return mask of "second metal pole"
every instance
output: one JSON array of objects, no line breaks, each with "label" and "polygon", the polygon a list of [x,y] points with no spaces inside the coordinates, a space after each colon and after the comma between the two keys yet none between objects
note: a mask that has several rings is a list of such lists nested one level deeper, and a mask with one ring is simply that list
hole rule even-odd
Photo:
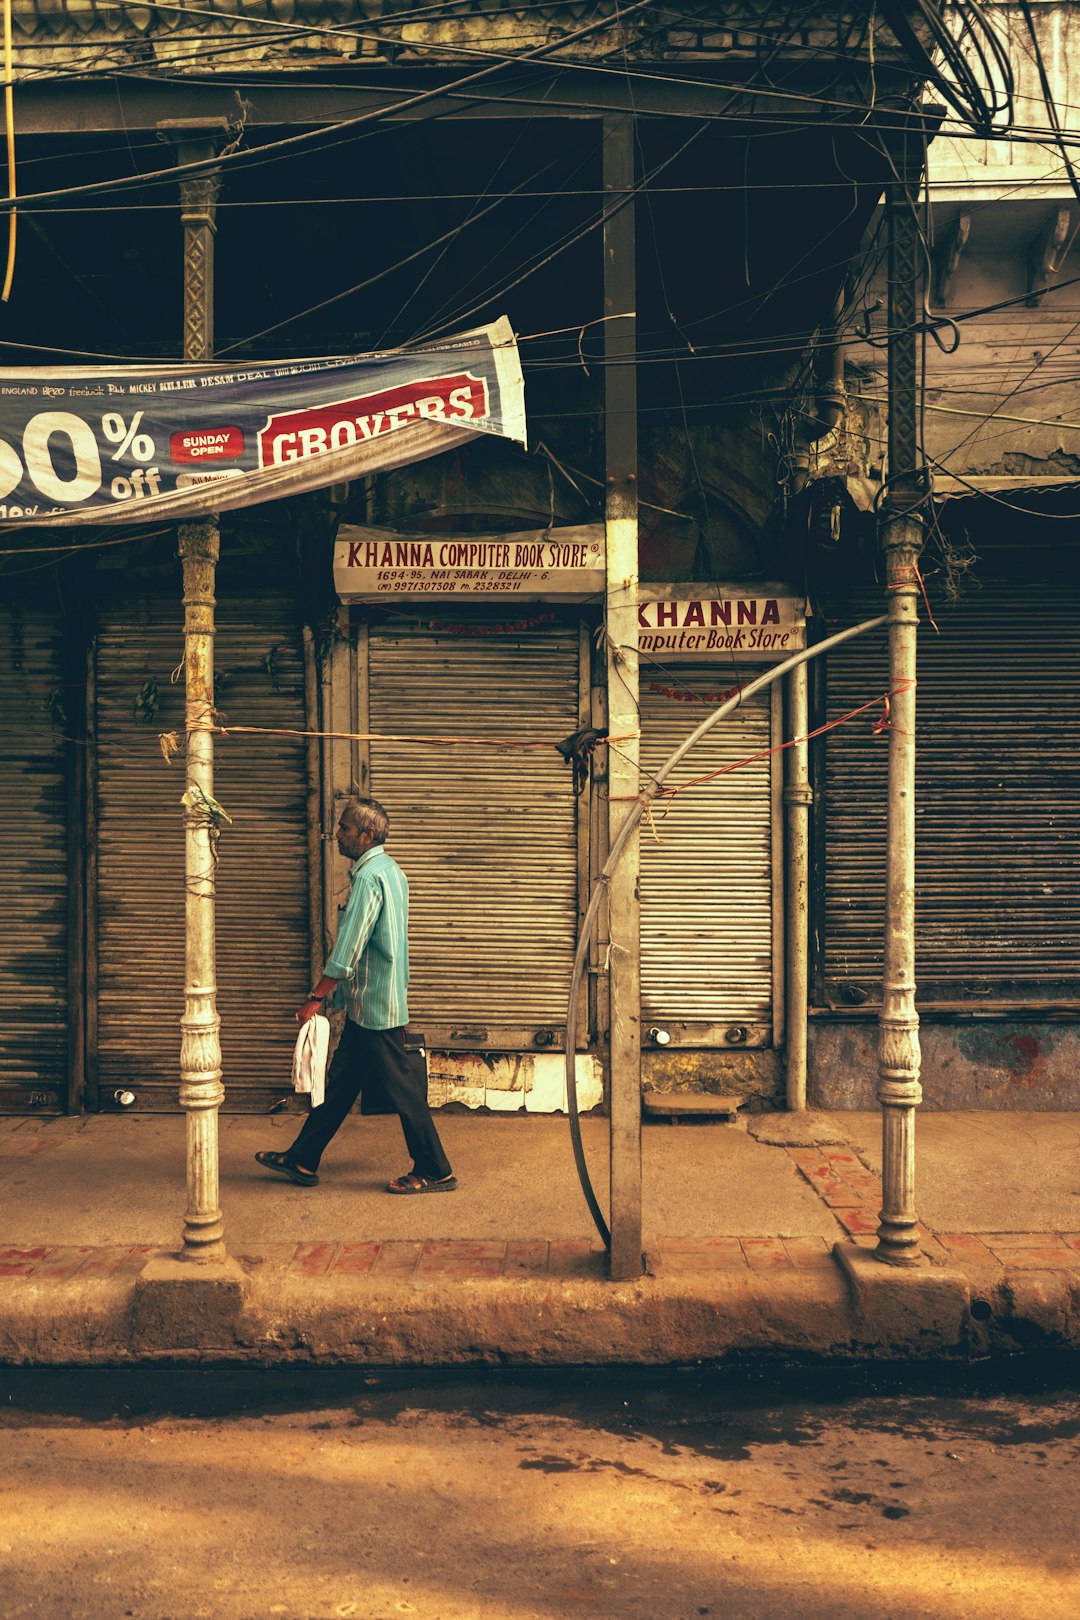
[{"label": "second metal pole", "polygon": [[917,294],[921,266],[917,194],[923,159],[923,137],[912,117],[897,158],[895,180],[889,187],[887,216],[889,249],[889,496],[883,536],[888,601],[890,706],[885,934],[882,1008],[879,1021],[879,1076],[877,1094],[882,1110],[883,1156],[883,1204],[878,1231],[877,1258],[896,1266],[921,1263],[915,1204],[915,1110],[922,1100],[919,1019],[915,1003],[915,856],[916,650],[919,558],[922,540],[917,404],[918,315]]},{"label": "second metal pole", "polygon": [[[634,203],[628,199],[635,180],[634,120],[622,116],[604,121],[603,174],[606,207],[622,206],[607,218],[604,229],[606,528],[607,585],[606,604],[607,724],[612,734],[635,740],[639,729],[638,622],[637,438]],[[610,957],[610,1275],[615,1281],[639,1277],[643,1271],[640,1010],[640,918],[638,846],[636,836],[611,879],[608,892]],[[613,846],[639,793],[638,741],[626,740],[608,751],[609,839]]]},{"label": "second metal pole", "polygon": [[813,797],[809,777],[808,715],[809,711],[807,666],[802,664],[793,669],[788,681],[788,729],[792,741],[788,753],[788,775],[783,797],[786,810],[787,836],[786,955],[785,992],[786,1014],[786,1103],[789,1111],[804,1111],[807,1103],[809,904],[809,815]]},{"label": "second metal pole", "polygon": [[[181,1038],[179,1101],[187,1119],[187,1192],[181,1258],[205,1263],[225,1260],[224,1225],[219,1202],[218,1112],[224,1098],[216,977],[216,873],[218,828],[214,800],[213,735],[215,587],[220,535],[216,518],[179,525],[179,555],[183,568],[186,762],[185,821],[185,980]],[[213,353],[213,303],[215,208],[219,182],[216,172],[180,181],[184,235],[184,359],[190,361],[210,360]],[[180,164],[214,156],[214,141],[204,127],[185,133],[172,127]]]}]

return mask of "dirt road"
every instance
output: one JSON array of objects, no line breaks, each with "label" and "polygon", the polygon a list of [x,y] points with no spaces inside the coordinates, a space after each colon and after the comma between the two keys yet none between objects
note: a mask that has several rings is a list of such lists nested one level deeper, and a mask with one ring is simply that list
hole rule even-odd
[{"label": "dirt road", "polygon": [[721,1371],[629,1376],[611,1373],[518,1378],[291,1374],[286,1378],[153,1374],[0,1375],[0,1611],[10,1620],[242,1620],[269,1615],[294,1620],[531,1620],[590,1615],[606,1620],[916,1620],[1047,1620],[1080,1614],[1080,1554],[1075,1479],[1080,1446],[1080,1402],[1072,1392],[898,1394],[863,1388],[846,1396],[847,1374],[747,1387]]}]

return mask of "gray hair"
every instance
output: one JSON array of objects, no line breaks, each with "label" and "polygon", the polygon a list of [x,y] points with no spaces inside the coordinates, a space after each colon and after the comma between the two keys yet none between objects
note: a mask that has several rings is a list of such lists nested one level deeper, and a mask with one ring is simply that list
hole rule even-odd
[{"label": "gray hair", "polygon": [[348,800],[341,811],[342,817],[347,818],[359,831],[370,833],[374,845],[382,845],[387,839],[389,832],[389,817],[383,806],[374,799],[354,797]]}]

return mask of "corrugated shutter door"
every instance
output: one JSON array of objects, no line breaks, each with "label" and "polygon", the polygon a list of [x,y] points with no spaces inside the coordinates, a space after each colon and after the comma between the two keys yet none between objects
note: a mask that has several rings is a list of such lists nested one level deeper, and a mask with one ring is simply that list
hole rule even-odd
[{"label": "corrugated shutter door", "polygon": [[[577,805],[570,773],[552,745],[579,726],[578,627],[555,626],[513,635],[450,635],[393,627],[372,627],[369,639],[369,712],[371,732],[478,738],[474,746],[426,747],[371,743],[371,792],[389,811],[392,826],[390,849],[407,873],[410,885],[411,1021],[427,1033],[427,1026],[482,1029],[498,1045],[498,1030],[563,1023],[575,945],[577,909]],[[488,737],[539,744],[522,753],[483,746]]]},{"label": "corrugated shutter door", "polygon": [[[1076,923],[1080,899],[1080,600],[1075,585],[986,582],[954,608],[934,605],[940,636],[924,621],[919,634],[916,808],[916,975],[921,1002],[1076,996],[1080,991],[1080,948]],[[888,744],[871,733],[880,709],[828,735],[826,759],[826,895],[823,962],[825,1001],[840,1006],[881,997]],[[885,635],[872,633],[828,657],[828,715],[833,719],[889,688]]]},{"label": "corrugated shutter door", "polygon": [[[184,968],[183,836],[179,800],[184,788],[183,763],[164,764],[158,733],[183,729],[183,682],[169,679],[182,660],[181,606],[153,603],[146,623],[114,615],[102,625],[97,644],[98,990],[97,1070],[103,1107],[117,1085],[134,1090],[139,1108],[167,1110],[176,1106]],[[304,747],[296,738],[239,736],[215,741],[215,795],[234,823],[222,831],[217,886],[217,961],[226,1109],[258,1109],[291,1090],[291,1055],[295,1037],[294,1013],[310,974]],[[219,605],[215,655],[218,706],[233,723],[304,729],[303,668],[298,629],[285,602],[244,603],[242,621],[230,604]]]},{"label": "corrugated shutter door", "polygon": [[17,1110],[61,1107],[66,1096],[68,1015],[66,799],[62,699],[81,703],[83,692],[68,694],[61,686],[59,632],[53,620],[37,608],[8,605],[0,608],[0,1004],[0,1107]]},{"label": "corrugated shutter door", "polygon": [[[667,781],[674,787],[760,753],[766,756],[675,798],[666,816],[659,809],[655,815],[656,840],[645,822],[641,834],[642,1019],[705,1025],[732,1023],[772,1027],[772,935],[771,708],[767,691],[740,707],[702,740]],[[680,666],[675,698],[643,679],[641,697],[641,757],[643,772],[658,768],[731,688],[731,665],[715,667]]]}]

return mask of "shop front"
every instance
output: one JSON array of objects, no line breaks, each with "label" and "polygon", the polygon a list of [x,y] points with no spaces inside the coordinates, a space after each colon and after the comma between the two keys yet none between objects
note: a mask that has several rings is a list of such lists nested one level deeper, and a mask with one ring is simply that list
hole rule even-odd
[{"label": "shop front", "polygon": [[[563,1060],[566,996],[582,916],[607,851],[607,775],[602,744],[575,771],[555,744],[605,727],[602,525],[532,535],[414,542],[349,527],[337,539],[335,584],[343,605],[340,636],[326,657],[319,719],[316,650],[287,591],[225,589],[219,604],[216,700],[224,722],[266,730],[220,738],[215,793],[232,821],[222,832],[216,883],[226,1109],[263,1110],[287,1100],[292,1009],[333,928],[348,876],[330,837],[342,799],[354,791],[376,796],[391,810],[393,848],[412,886],[410,1017],[431,1050],[432,1101],[503,1110],[556,1111],[566,1106]],[[64,1108],[73,1026],[83,1043],[80,1106],[131,1112],[174,1110],[177,1033],[183,990],[183,882],[175,828],[181,780],[159,740],[182,728],[179,615],[151,568],[144,579],[100,579],[81,674],[63,716],[65,657],[57,624],[9,610],[3,625],[6,684],[23,697],[19,760],[33,729],[35,768],[3,825],[12,929],[27,938],[22,898],[35,915],[36,961],[6,957],[22,983],[29,1038],[4,1050],[6,1106]],[[775,1096],[784,1037],[783,701],[780,683],[742,704],[683,761],[641,831],[641,1020],[644,1082],[663,1089],[690,1082]],[[805,644],[803,600],[781,589],[649,584],[639,609],[641,763],[644,781],[706,716],[768,665]],[[601,928],[594,941],[577,1021],[581,1106],[601,1103],[606,1077],[608,947]],[[68,980],[76,967],[84,977],[80,1019],[68,1019]],[[343,734],[317,758],[299,735],[319,729]],[[87,870],[72,886],[68,865],[84,846]],[[321,941],[311,898],[325,889]],[[89,832],[69,848],[67,816]],[[323,776],[321,828],[313,809]]]},{"label": "shop front", "polygon": [[[989,520],[968,501],[965,519],[980,551],[970,577],[952,602],[935,591],[921,612],[918,711],[916,886],[916,968],[925,1104],[928,1108],[1076,1108],[1080,1038],[1080,965],[1074,920],[1080,899],[1080,597],[1065,544],[1043,545],[1033,518],[1021,548],[1014,533],[997,545]],[[818,755],[815,806],[817,888],[811,1036],[811,1097],[820,1107],[861,1108],[872,1105],[882,972],[887,753],[880,700],[869,714],[831,731]],[[831,653],[818,686],[818,719],[836,720],[888,692],[886,652],[878,639],[867,637]]]},{"label": "shop front", "polygon": [[[779,1052],[784,1040],[784,977],[783,696],[780,681],[741,704],[688,754],[665,784],[670,791],[643,824],[641,834],[641,963],[644,1084],[663,1090],[690,1084],[770,1096],[780,1080]],[[733,697],[768,665],[805,646],[804,600],[779,587],[682,585],[644,587],[639,619],[642,780],[657,769],[714,708]]]},{"label": "shop front", "polygon": [[5,1010],[0,1037],[0,1112],[62,1112],[67,1103],[72,989],[68,945],[72,867],[79,857],[79,844],[69,836],[69,785],[76,763],[67,713],[77,704],[69,682],[61,613],[54,601],[20,598],[13,589],[0,607],[0,894],[0,990]]},{"label": "shop front", "polygon": [[[606,854],[607,776],[600,746],[577,777],[554,745],[604,721],[604,663],[600,634],[604,568],[602,527],[464,540],[397,535],[351,526],[338,533],[334,583],[351,619],[334,712],[355,738],[332,772],[335,803],[349,791],[371,793],[391,811],[394,851],[409,875],[412,897],[410,1010],[431,1051],[432,1100],[510,1110],[564,1108],[562,1070],[567,991],[581,917]],[[675,1085],[683,1072],[738,1079],[753,1091],[775,1090],[783,1035],[783,964],[782,695],[779,683],[738,708],[684,762],[641,835],[641,1020],[646,1084]],[[704,717],[763,668],[805,645],[804,601],[779,587],[649,586],[638,613],[642,776],[659,766]],[[584,1106],[600,1102],[606,1061],[608,956],[602,928],[593,944],[577,1022]],[[343,869],[331,871],[329,891],[343,890]]]},{"label": "shop front", "polygon": [[[89,767],[87,788],[91,857],[87,897],[88,1020],[85,1107],[107,1112],[165,1112],[177,1110],[177,1056],[184,987],[184,849],[176,831],[184,783],[181,763],[166,760],[161,742],[183,730],[183,689],[173,677],[183,658],[183,628],[175,600],[165,595],[125,593],[103,600],[89,657]],[[250,592],[218,602],[215,697],[223,723],[263,729],[220,738],[214,795],[229,819],[220,828],[214,860],[217,907],[217,957],[227,1112],[264,1112],[291,1095],[292,1016],[311,971],[307,761],[305,753],[305,641],[295,606],[287,597]]]},{"label": "shop front", "polygon": [[[161,536],[90,554],[86,565],[68,572],[62,592],[12,592],[0,611],[0,971],[7,1011],[0,1040],[0,1113],[177,1111],[177,1066],[184,984],[183,759],[183,612],[176,598],[175,536]],[[225,814],[215,852],[218,960],[227,1111],[264,1112],[291,1097],[292,1015],[311,973],[313,803],[317,788],[303,740],[314,686],[314,654],[297,602],[295,563],[280,523],[254,534],[230,522],[218,615],[215,701],[222,723],[263,729],[220,738],[215,795]]]},{"label": "shop front", "polygon": [[[596,638],[604,589],[604,532],[601,524],[532,533],[480,536],[405,536],[351,525],[338,532],[334,584],[349,613],[348,656],[338,662],[356,741],[333,775],[334,799],[356,790],[379,798],[391,815],[393,850],[410,881],[410,1019],[430,1047],[433,1102],[546,1111],[564,1106],[562,1065],[567,989],[589,882],[591,801],[554,745],[599,721]],[[585,1051],[579,1080],[588,1106],[601,1098],[600,1067]],[[589,1010],[584,1000],[579,1017],[579,1043],[589,1046]],[[332,895],[342,889],[344,871],[335,870],[328,885]]]}]

